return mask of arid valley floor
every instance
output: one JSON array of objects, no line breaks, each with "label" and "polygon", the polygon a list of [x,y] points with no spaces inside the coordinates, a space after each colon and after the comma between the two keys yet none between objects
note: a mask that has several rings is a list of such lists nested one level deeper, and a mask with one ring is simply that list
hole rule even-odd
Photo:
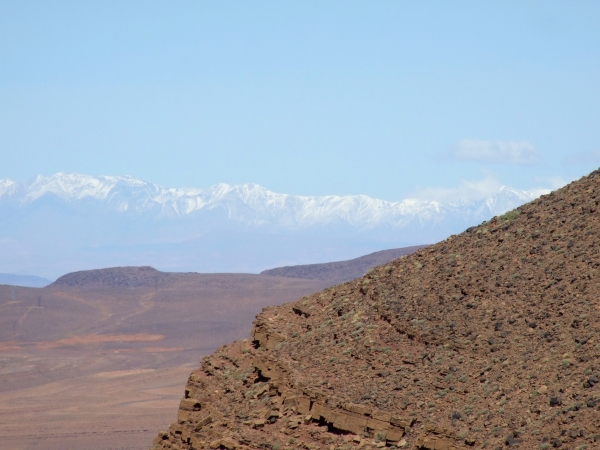
[{"label": "arid valley floor", "polygon": [[[175,418],[186,380],[201,359],[224,343],[249,337],[255,315],[264,307],[292,301],[347,279],[361,275],[368,268],[416,249],[380,252],[351,262],[309,266],[313,279],[298,278],[293,268],[285,268],[286,276],[235,274],[175,274],[159,272],[151,268],[118,268],[68,274],[49,287],[39,289],[0,285],[0,437],[2,450],[23,449],[147,449],[158,430],[165,429]],[[298,267],[303,274],[308,269]]]},{"label": "arid valley floor", "polygon": [[249,336],[253,318],[264,306],[293,300],[324,287],[325,282],[258,275],[202,275],[194,274],[172,275],[146,269],[146,278],[129,283],[129,278],[138,278],[143,269],[130,269],[125,285],[119,285],[114,273],[106,272],[95,282],[84,281],[82,286],[64,284],[41,289],[0,286],[0,433],[3,449],[148,448],[157,429],[163,428],[175,418],[178,401],[187,377],[200,358],[210,353],[221,343]]}]

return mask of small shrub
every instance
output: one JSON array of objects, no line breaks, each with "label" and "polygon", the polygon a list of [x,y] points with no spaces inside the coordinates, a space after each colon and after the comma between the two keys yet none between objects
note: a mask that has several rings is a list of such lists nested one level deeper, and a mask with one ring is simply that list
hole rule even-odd
[{"label": "small shrub", "polygon": [[386,439],[386,433],[384,432],[378,432],[375,437],[375,439],[377,442],[381,441],[385,441]]},{"label": "small shrub", "polygon": [[498,217],[499,220],[504,221],[508,221],[516,219],[521,213],[518,209],[514,209]]}]

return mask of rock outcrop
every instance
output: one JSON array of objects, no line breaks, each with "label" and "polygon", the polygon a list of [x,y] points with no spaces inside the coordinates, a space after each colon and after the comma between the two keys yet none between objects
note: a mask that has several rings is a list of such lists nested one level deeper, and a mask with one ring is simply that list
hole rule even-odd
[{"label": "rock outcrop", "polygon": [[477,448],[570,449],[600,449],[600,171],[593,174],[484,224],[370,271],[363,277],[281,306],[265,308],[256,320],[252,339],[224,346],[202,361],[202,367],[191,373],[179,411],[178,420],[154,440],[153,449],[297,449],[388,447],[440,450]]}]

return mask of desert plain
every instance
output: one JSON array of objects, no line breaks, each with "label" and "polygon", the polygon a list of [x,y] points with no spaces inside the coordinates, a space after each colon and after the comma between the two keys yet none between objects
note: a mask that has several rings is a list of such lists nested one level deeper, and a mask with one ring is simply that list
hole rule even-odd
[{"label": "desert plain", "polygon": [[0,446],[3,450],[24,449],[144,449],[149,447],[158,429],[163,429],[176,418],[177,409],[188,375],[201,359],[225,342],[248,338],[255,315],[265,306],[291,301],[324,288],[328,283],[324,281],[249,274],[168,274],[149,268],[121,268],[69,274],[47,288],[29,288],[0,285]]}]

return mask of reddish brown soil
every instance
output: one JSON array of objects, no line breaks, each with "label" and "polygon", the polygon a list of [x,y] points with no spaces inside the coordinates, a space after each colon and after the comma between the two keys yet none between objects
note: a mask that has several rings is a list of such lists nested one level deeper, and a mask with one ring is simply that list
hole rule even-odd
[{"label": "reddish brown soil", "polygon": [[294,303],[267,308],[256,318],[253,341],[235,342],[204,358],[202,367],[191,373],[176,421],[155,439],[153,449],[248,448],[259,449],[387,447],[418,448],[431,450],[472,448],[573,449],[600,448],[600,215],[600,173],[595,173],[503,216],[369,272],[365,277],[308,296]]}]

